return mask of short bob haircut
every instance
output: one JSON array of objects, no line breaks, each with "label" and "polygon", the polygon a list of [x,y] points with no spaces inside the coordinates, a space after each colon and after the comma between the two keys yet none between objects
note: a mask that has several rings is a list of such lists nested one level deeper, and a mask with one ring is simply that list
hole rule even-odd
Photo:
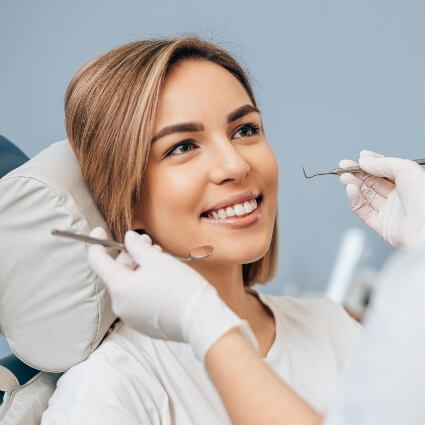
[{"label": "short bob haircut", "polygon": [[[78,71],[69,84],[65,97],[65,116],[68,139],[79,161],[82,173],[113,235],[118,241],[122,241],[127,230],[131,228],[133,204],[140,199],[140,188],[144,172],[148,161],[160,91],[167,74],[173,65],[184,60],[207,60],[226,68],[244,87],[255,107],[256,102],[247,74],[230,54],[218,46],[195,37],[185,37],[173,39],[152,39],[132,42],[113,49],[91,60]],[[276,271],[278,239],[278,224],[276,215],[271,243],[265,256],[255,262],[243,265],[244,286],[250,286],[256,283],[265,283],[272,279]]]}]

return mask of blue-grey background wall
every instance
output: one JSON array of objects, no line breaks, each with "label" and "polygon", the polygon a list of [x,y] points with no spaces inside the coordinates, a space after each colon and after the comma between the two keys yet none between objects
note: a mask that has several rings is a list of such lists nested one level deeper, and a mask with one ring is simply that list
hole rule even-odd
[{"label": "blue-grey background wall", "polygon": [[[280,292],[283,282],[294,282],[306,291],[319,292],[326,286],[343,232],[349,226],[363,227],[349,207],[337,177],[328,176],[306,181],[302,175],[301,164],[310,172],[336,167],[341,158],[357,158],[360,150],[366,148],[390,155],[414,158],[424,157],[425,67],[424,42],[425,3],[421,1],[362,0],[350,1],[336,0],[256,1],[189,1],[94,0],[90,1],[39,0],[35,1],[1,0],[0,8],[0,133],[9,138],[30,156],[65,136],[63,121],[63,95],[72,75],[89,59],[117,45],[137,39],[194,33],[221,44],[243,62],[252,77],[268,136],[280,163],[280,269],[278,278],[270,287],[271,292]],[[371,262],[378,268],[391,250],[369,229],[367,235],[372,251]]]}]

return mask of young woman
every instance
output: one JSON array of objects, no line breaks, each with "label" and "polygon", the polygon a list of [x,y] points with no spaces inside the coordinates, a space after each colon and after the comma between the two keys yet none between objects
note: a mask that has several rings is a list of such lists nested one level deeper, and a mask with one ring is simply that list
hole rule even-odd
[{"label": "young woman", "polygon": [[[125,326],[119,325],[86,361],[73,367],[61,377],[41,423],[48,424],[100,423],[105,424],[227,424],[230,419],[204,365],[212,346],[233,328],[255,347],[262,362],[288,385],[287,389],[292,398],[286,407],[295,411],[291,423],[316,423],[332,399],[338,377],[346,364],[359,336],[360,326],[338,305],[325,298],[303,299],[262,295],[249,288],[256,283],[266,283],[274,276],[277,254],[277,162],[266,139],[261,116],[246,74],[229,54],[215,45],[193,38],[182,38],[174,40],[149,40],[131,43],[112,50],[92,60],[77,73],[68,87],[65,104],[67,134],[81,166],[81,170],[115,238],[122,241],[127,230],[132,229],[150,236],[131,233],[125,239],[134,258],[124,254],[120,257],[121,271],[128,273],[121,289],[147,276],[154,287],[155,308],[149,310],[147,301],[133,298],[125,316],[129,325],[144,314],[148,325],[143,327],[144,335]],[[173,257],[185,257],[194,247],[212,245],[215,253],[206,259],[185,264]],[[137,255],[129,246],[142,242],[145,247]],[[198,289],[186,297],[188,285]],[[262,423],[271,423],[265,411]],[[264,390],[259,381],[257,390],[260,395]],[[120,315],[120,306],[114,303],[113,308]],[[141,267],[135,271],[134,259]],[[229,389],[236,383],[228,381]]]}]

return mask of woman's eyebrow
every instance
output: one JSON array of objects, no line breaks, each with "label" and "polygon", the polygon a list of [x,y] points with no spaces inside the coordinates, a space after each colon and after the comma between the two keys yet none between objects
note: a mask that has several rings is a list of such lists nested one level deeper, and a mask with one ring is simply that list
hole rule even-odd
[{"label": "woman's eyebrow", "polygon": [[177,132],[193,132],[202,131],[204,130],[204,126],[200,123],[188,122],[189,123],[184,123],[172,125],[165,127],[158,132],[152,139],[151,143],[153,143],[160,138],[164,137]]},{"label": "woman's eyebrow", "polygon": [[[160,138],[164,137],[177,132],[194,132],[203,131],[204,127],[202,123],[188,122],[189,123],[184,123],[172,125],[165,127],[158,132],[152,139],[151,143],[153,143]],[[234,111],[228,114],[227,118],[227,122],[230,123],[252,112],[261,113],[258,109],[252,105],[247,104],[238,108]]]},{"label": "woman's eyebrow", "polygon": [[256,112],[260,114],[260,112],[257,108],[252,105],[247,104],[245,105],[240,107],[234,111],[230,113],[227,117],[227,122],[230,123],[252,112]]}]

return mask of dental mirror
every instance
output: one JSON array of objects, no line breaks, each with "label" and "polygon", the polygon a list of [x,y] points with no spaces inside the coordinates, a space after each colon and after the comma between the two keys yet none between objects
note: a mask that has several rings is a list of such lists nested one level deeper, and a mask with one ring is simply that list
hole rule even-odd
[{"label": "dental mirror", "polygon": [[214,253],[214,249],[213,247],[209,245],[204,245],[206,246],[202,246],[194,248],[190,251],[189,256],[185,258],[180,257],[176,257],[180,259],[184,261],[199,260],[206,258],[210,256]]},{"label": "dental mirror", "polygon": [[[126,250],[125,245],[121,243],[114,241],[91,237],[91,236],[69,231],[67,231],[56,229],[52,229],[51,234],[53,235],[66,237],[85,242],[94,244],[98,244],[106,247],[113,248],[120,250]],[[214,249],[211,245],[206,245],[193,248],[190,252],[188,257],[179,257],[175,256],[175,258],[184,261],[201,260],[210,256],[214,253]]]}]

